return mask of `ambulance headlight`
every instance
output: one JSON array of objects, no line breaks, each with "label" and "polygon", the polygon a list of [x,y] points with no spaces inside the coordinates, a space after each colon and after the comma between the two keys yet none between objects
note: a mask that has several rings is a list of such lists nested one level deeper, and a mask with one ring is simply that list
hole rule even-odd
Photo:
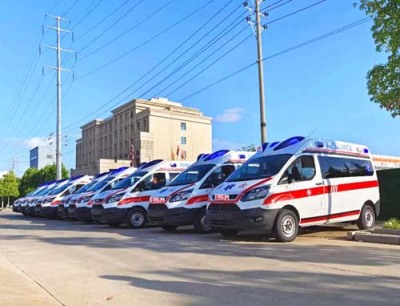
[{"label": "ambulance headlight", "polygon": [[171,197],[169,200],[169,202],[175,202],[187,200],[190,196],[193,191],[193,189],[189,190],[179,192]]},{"label": "ambulance headlight", "polygon": [[241,200],[243,202],[256,200],[265,198],[268,194],[270,186],[262,186],[262,187],[258,187],[253,189],[249,191],[244,194]]},{"label": "ambulance headlight", "polygon": [[89,202],[89,201],[92,197],[92,195],[87,195],[89,196],[85,196],[81,198],[80,198],[78,202],[81,203],[85,203]]},{"label": "ambulance headlight", "polygon": [[118,202],[120,201],[124,194],[125,193],[120,193],[122,194],[117,194],[110,197],[105,201],[105,203],[109,203]]}]

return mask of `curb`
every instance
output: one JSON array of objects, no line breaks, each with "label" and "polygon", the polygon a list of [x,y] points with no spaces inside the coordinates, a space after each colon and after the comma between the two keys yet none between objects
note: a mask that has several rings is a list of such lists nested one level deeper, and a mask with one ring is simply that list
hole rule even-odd
[{"label": "curb", "polygon": [[400,245],[400,230],[384,229],[373,229],[375,230],[352,231],[347,232],[347,240],[375,243],[385,244]]}]

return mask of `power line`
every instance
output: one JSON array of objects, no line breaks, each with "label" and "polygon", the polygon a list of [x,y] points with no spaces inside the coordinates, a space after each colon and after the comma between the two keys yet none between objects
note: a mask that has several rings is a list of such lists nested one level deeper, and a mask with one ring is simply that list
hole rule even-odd
[{"label": "power line", "polygon": [[120,5],[120,6],[110,13],[107,16],[102,19],[88,30],[85,32],[80,36],[76,38],[77,41],[81,39],[89,33],[95,29],[105,21],[112,16],[127,4],[131,1],[130,0],[126,0],[125,2]]},{"label": "power line", "polygon": [[[236,19],[232,22],[221,32],[190,58],[166,77],[144,93],[139,96],[141,97],[156,87],[175,73],[181,70],[181,68],[189,63],[196,58],[205,51],[222,38],[242,22],[240,18],[245,15],[243,14]],[[131,85],[122,92],[95,111],[76,122],[72,124],[67,127],[68,128],[81,121],[89,117],[95,113],[99,110],[105,107],[117,99],[125,92],[131,88],[144,78],[148,73],[152,71],[155,67],[152,68],[152,69],[138,80]],[[185,54],[210,33],[214,30],[224,21],[236,11],[236,10],[242,6],[240,5],[236,8],[216,26],[214,26],[212,30],[205,34],[201,39],[181,53],[176,59],[180,58],[183,54]],[[168,67],[176,61],[174,60],[166,67],[157,73],[157,76],[164,71]],[[146,81],[144,84],[135,90],[135,91],[146,85]],[[240,23],[236,23],[233,27],[231,27],[238,19]],[[220,60],[220,59],[210,65],[210,67]],[[124,99],[128,98],[133,92],[126,97]],[[177,80],[178,81],[182,79],[182,77]],[[184,77],[185,76],[189,73],[185,73]],[[244,27],[241,32],[245,29]],[[157,67],[160,63],[156,65]],[[200,66],[198,64],[196,67]],[[175,81],[173,84],[177,82]],[[170,55],[166,56],[169,57]]]},{"label": "power line", "polygon": [[103,35],[106,33],[121,21],[138,6],[145,0],[140,0],[137,2],[127,11],[119,18],[115,21],[109,26],[99,34],[93,39],[85,45],[85,46],[78,50],[79,53],[86,49],[90,46],[96,41]]},{"label": "power line", "polygon": [[[359,20],[339,28],[332,31],[309,40],[271,55],[263,58],[263,61],[269,60],[271,59],[290,52],[311,44],[315,43],[319,41],[330,37],[340,33],[351,29],[355,27],[365,23],[371,20],[371,17],[366,17]],[[256,65],[258,62],[253,62],[227,75],[196,91],[178,100],[179,101],[184,101],[208,89],[241,73]]]},{"label": "power line", "polygon": [[[66,129],[84,120],[94,114],[99,110],[104,108],[120,97],[126,92],[142,80],[162,64],[191,39],[213,20],[216,16],[232,2],[232,0],[225,5],[215,14],[211,17],[201,26],[196,30],[185,40],[164,58],[157,64],[148,71],[132,84],[112,99],[99,108],[95,111],[91,113],[79,120],[67,126]],[[241,7],[241,4],[232,11],[220,22],[198,40],[183,51],[172,60],[171,63],[161,70],[157,72],[157,76],[161,73],[172,64],[193,48],[197,44],[199,43],[220,25],[229,17]],[[135,91],[141,88],[142,86],[135,90]],[[128,94],[131,95],[132,93]]]},{"label": "power line", "polygon": [[80,57],[80,61],[81,61],[94,54],[110,45],[136,28],[151,18],[156,16],[157,13],[159,13],[165,8],[173,2],[175,0],[171,0],[157,10],[144,18],[140,21],[136,23],[131,27],[119,35],[108,42],[97,48],[81,58]]},{"label": "power line", "polygon": [[80,79],[84,78],[110,65],[126,56],[140,48],[144,46],[163,34],[170,30],[191,17],[198,12],[203,9],[215,0],[210,0],[203,5],[190,13],[176,22],[160,32],[155,35],[154,35],[139,45],[131,49],[119,56],[107,63],[83,75]]},{"label": "power line", "polygon": [[306,10],[318,5],[326,1],[327,0],[322,0],[307,6],[295,11],[283,16],[268,22],[267,21],[267,25],[274,23],[281,20],[289,17]]},{"label": "power line", "polygon": [[[239,18],[233,21],[218,34],[199,50],[183,63],[181,64],[165,77],[157,83],[152,87],[142,94],[141,93],[140,97],[145,95],[149,92],[154,89],[179,71],[201,55],[216,43],[241,24],[241,20],[235,23],[241,16]],[[163,69],[160,73],[166,70],[173,62],[171,62],[168,66]],[[135,90],[137,90],[143,87],[147,83],[143,83],[140,87]],[[206,37],[212,30],[207,33],[202,37]],[[186,50],[189,51],[193,45]],[[194,44],[195,45],[198,43]]]},{"label": "power line", "polygon": [[71,29],[72,31],[75,28],[84,20],[104,1],[105,0],[99,0],[84,16],[75,23]]},{"label": "power line", "polygon": [[76,0],[61,16],[62,17],[66,16],[75,6],[79,1],[80,0]]},{"label": "power line", "polygon": [[[204,68],[189,79],[174,89],[172,91],[168,92],[166,96],[170,96],[171,95],[186,85],[191,81],[207,70],[218,62],[229,54],[236,49],[251,37],[253,36],[251,35],[253,34],[249,35],[243,39],[233,47],[224,53],[211,63]],[[168,88],[174,84],[175,82],[166,87],[164,90]],[[241,33],[242,31],[238,32]]]}]

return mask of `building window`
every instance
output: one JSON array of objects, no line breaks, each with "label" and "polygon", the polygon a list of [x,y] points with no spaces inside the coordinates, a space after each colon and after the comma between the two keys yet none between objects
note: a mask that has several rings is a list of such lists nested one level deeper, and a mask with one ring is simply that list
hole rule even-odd
[{"label": "building window", "polygon": [[186,137],[181,137],[181,143],[182,145],[186,145],[187,141],[186,143]]},{"label": "building window", "polygon": [[182,131],[186,131],[186,123],[185,122],[181,122],[181,129]]},{"label": "building window", "polygon": [[145,119],[143,119],[143,130],[146,131],[147,131],[147,120]]},{"label": "building window", "polygon": [[134,118],[133,117],[134,112],[132,110],[130,113],[130,118]]},{"label": "building window", "polygon": [[137,122],[137,130],[139,133],[140,129],[140,124],[141,123]]}]

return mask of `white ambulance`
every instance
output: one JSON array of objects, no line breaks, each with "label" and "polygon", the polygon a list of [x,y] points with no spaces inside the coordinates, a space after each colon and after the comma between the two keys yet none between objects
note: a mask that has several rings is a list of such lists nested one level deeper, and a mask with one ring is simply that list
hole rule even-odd
[{"label": "white ambulance", "polygon": [[42,199],[49,195],[50,192],[60,183],[66,182],[64,181],[66,180],[62,180],[58,181],[53,181],[46,183],[46,187],[44,188],[37,194],[33,197],[30,198],[25,209],[25,215],[34,216],[36,216],[36,204]]},{"label": "white ambulance", "polygon": [[212,228],[208,223],[206,217],[206,207],[211,190],[221,183],[237,168],[251,157],[255,153],[251,152],[242,152],[226,150],[220,150],[210,154],[206,154],[199,156],[198,161],[176,177],[173,181],[153,195],[150,199],[150,204],[148,208],[149,222],[160,225],[164,230],[171,231],[182,225],[194,225],[195,232],[202,233],[211,232]]},{"label": "white ambulance", "polygon": [[86,222],[92,222],[91,208],[94,203],[99,195],[103,192],[111,189],[119,182],[128,176],[136,170],[136,168],[130,167],[122,167],[112,171],[102,180],[90,188],[90,192],[81,197],[72,208],[70,204],[68,212],[72,214],[79,220]]},{"label": "white ambulance", "polygon": [[224,235],[235,235],[238,231],[249,230],[271,231],[277,240],[284,242],[292,241],[297,236],[299,227],[303,227],[317,225],[340,222],[355,222],[360,229],[370,229],[374,227],[376,218],[380,211],[379,187],[376,172],[372,164],[370,151],[366,146],[330,140],[312,139],[301,137],[293,137],[281,142],[266,144],[262,153],[256,155],[245,163],[228,178],[225,182],[214,189],[210,195],[210,203],[207,209],[207,214],[210,224]]},{"label": "white ambulance", "polygon": [[67,180],[67,183],[57,187],[51,191],[45,199],[41,202],[40,207],[40,215],[43,217],[52,218],[56,218],[58,214],[58,206],[61,202],[62,199],[87,184],[92,180],[92,176],[84,175],[73,177]]},{"label": "white ambulance", "polygon": [[28,204],[32,201],[44,194],[48,188],[48,186],[52,183],[48,182],[50,183],[44,183],[37,188],[36,189],[25,196],[17,200],[13,203],[13,211],[18,212],[20,212],[27,216],[28,212]]},{"label": "white ambulance", "polygon": [[166,161],[158,159],[149,162],[143,165],[128,178],[117,185],[108,193],[103,193],[103,195],[98,197],[99,201],[93,204],[92,211],[93,218],[99,220],[112,226],[116,226],[122,223],[126,223],[130,228],[139,228],[145,226],[148,220],[147,216],[147,212],[150,196],[163,187],[194,162],[188,161]]},{"label": "white ambulance", "polygon": [[92,181],[69,195],[64,197],[58,207],[58,218],[63,219],[67,219],[68,217],[68,213],[69,205],[71,204],[75,204],[79,199],[80,198],[88,194],[93,186],[105,178],[109,173],[110,172],[104,172],[93,177]]}]

